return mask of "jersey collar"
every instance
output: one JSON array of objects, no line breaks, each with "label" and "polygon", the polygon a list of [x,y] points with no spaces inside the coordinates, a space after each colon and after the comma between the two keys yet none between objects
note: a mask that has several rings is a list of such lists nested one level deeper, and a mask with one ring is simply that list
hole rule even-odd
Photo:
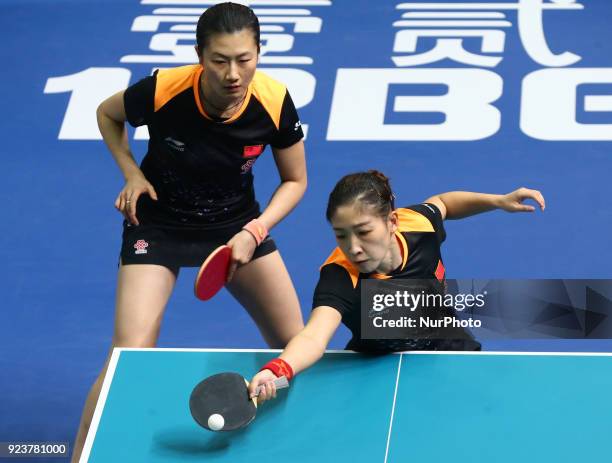
[{"label": "jersey collar", "polygon": [[371,278],[378,279],[390,279],[394,273],[397,273],[403,271],[406,265],[408,258],[408,246],[406,241],[403,235],[398,231],[396,231],[395,234],[396,239],[400,247],[400,251],[402,255],[402,263],[400,267],[392,271],[387,274],[382,274],[376,273],[371,275]]},{"label": "jersey collar", "polygon": [[[214,119],[209,115],[205,112],[200,96],[200,90],[199,86],[202,73],[204,70],[201,66],[194,76],[193,86],[193,90],[196,104],[201,115],[209,120],[214,121]],[[250,100],[252,92],[252,81],[247,88],[247,93],[241,106],[238,111],[229,118],[223,121],[218,123],[228,124],[233,122],[240,117],[246,108]]]}]

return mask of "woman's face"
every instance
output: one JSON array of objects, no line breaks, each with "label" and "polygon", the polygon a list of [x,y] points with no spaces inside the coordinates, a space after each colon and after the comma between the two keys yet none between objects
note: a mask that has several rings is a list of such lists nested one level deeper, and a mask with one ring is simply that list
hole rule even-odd
[{"label": "woman's face", "polygon": [[253,33],[250,29],[244,29],[234,33],[221,33],[210,36],[208,43],[204,48],[200,57],[200,63],[205,68],[204,79],[208,96],[223,101],[231,102],[243,98],[255,73],[258,57],[258,50]]},{"label": "woman's face", "polygon": [[394,234],[397,228],[397,214],[391,213],[387,219],[368,211],[372,208],[361,208],[355,204],[339,206],[331,219],[331,224],[335,234],[338,245],[348,259],[358,268],[361,273],[370,273],[374,272],[385,273],[393,269],[387,267],[391,264],[392,252],[392,247],[395,243]]}]

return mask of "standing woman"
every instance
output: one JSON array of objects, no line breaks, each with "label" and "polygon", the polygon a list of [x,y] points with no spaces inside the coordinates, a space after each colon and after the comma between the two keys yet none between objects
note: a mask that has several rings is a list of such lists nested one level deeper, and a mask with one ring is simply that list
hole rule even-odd
[{"label": "standing woman", "polygon": [[[267,231],[283,219],[303,197],[307,182],[302,128],[295,107],[285,86],[256,70],[260,47],[260,33],[258,19],[249,7],[225,2],[212,7],[202,13],[197,26],[197,52],[199,64],[161,70],[103,101],[97,112],[99,127],[105,141],[125,178],[125,184],[114,205],[125,216],[116,301],[115,326],[112,347],[152,347],[156,344],[164,311],[181,266],[199,266],[212,250],[226,242],[233,250],[227,289],[250,314],[270,347],[281,348],[304,327],[298,298],[282,259]],[[269,143],[280,177],[280,184],[262,213],[255,199],[251,167]],[[74,448],[72,462],[79,459],[109,359],[88,395]],[[133,126],[148,125],[150,137],[147,153],[139,168],[131,154],[126,135],[125,120]]]}]

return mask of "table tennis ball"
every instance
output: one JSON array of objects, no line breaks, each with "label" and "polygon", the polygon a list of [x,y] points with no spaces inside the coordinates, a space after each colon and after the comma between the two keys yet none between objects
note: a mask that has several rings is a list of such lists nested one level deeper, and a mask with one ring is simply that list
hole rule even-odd
[{"label": "table tennis ball", "polygon": [[208,426],[211,430],[216,431],[220,430],[223,428],[224,424],[224,419],[222,415],[218,414],[212,414],[208,419]]}]

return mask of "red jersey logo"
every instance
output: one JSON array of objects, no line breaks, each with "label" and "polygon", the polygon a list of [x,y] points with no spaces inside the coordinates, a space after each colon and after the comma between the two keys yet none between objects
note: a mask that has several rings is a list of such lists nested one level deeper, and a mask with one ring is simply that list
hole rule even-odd
[{"label": "red jersey logo", "polygon": [[135,254],[147,254],[147,249],[146,249],[149,245],[147,241],[140,239],[132,246],[136,249]]},{"label": "red jersey logo", "polygon": [[441,260],[439,260],[437,267],[434,274],[438,280],[439,281],[443,281],[445,274],[445,270],[444,265],[443,265]]},{"label": "red jersey logo", "polygon": [[264,149],[264,145],[254,145],[250,146],[245,146],[243,150],[243,156],[244,158],[256,156],[260,155],[263,151]]}]

